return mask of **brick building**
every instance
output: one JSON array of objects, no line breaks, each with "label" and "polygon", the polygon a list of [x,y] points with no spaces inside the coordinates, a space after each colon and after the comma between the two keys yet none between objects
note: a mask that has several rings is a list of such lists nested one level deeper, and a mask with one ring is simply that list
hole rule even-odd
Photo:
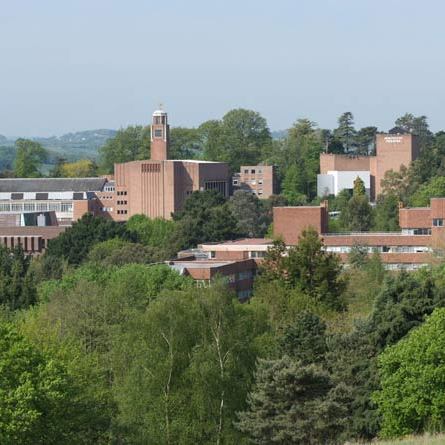
[{"label": "brick building", "polygon": [[[274,235],[281,238],[289,246],[298,244],[298,240],[304,230],[310,227],[314,228],[323,240],[326,251],[338,254],[343,262],[347,262],[349,253],[352,247],[358,245],[368,249],[369,254],[377,250],[380,254],[382,261],[388,270],[414,270],[429,264],[434,261],[436,252],[445,250],[445,198],[432,198],[430,208],[401,208],[399,214],[399,224],[402,229],[398,232],[365,232],[327,233],[328,209],[326,204],[312,207],[305,206],[297,207],[274,207]],[[210,258],[215,260],[234,261],[253,259],[256,264],[263,259],[268,249],[274,242],[270,239],[245,239],[218,243],[205,243],[200,246],[200,250]]]},{"label": "brick building", "polygon": [[353,189],[353,181],[359,176],[364,182],[372,201],[382,192],[381,181],[388,170],[399,171],[403,164],[406,168],[419,156],[419,146],[417,137],[413,134],[389,133],[381,133],[376,135],[376,156],[356,156],[324,153],[320,154],[320,173],[317,178],[317,196],[337,195],[342,189]]},{"label": "brick building", "polygon": [[278,193],[278,187],[276,170],[276,166],[264,165],[258,165],[254,166],[240,166],[240,172],[232,176],[232,184],[233,190],[244,190],[254,194],[261,199],[268,199],[270,196]]},{"label": "brick building", "polygon": [[183,275],[189,276],[194,279],[198,286],[206,287],[210,285],[212,280],[218,277],[226,281],[228,285],[236,294],[241,301],[245,301],[252,295],[253,283],[257,268],[255,261],[251,259],[224,260],[220,259],[197,259],[189,257],[167,262],[170,267]]},{"label": "brick building", "polygon": [[[100,178],[70,178],[0,179],[0,237],[2,232],[1,226],[48,225],[69,226],[87,212],[110,218],[117,221],[125,221],[134,214],[143,214],[149,217],[170,219],[172,213],[181,210],[187,197],[194,191],[216,190],[227,197],[229,193],[229,169],[227,163],[190,160],[172,160],[168,159],[169,143],[169,128],[166,111],[158,110],[153,113],[151,129],[151,159],[115,164],[114,175]],[[56,222],[47,216],[47,212],[55,212]],[[36,221],[32,223],[31,213],[36,213]]]}]

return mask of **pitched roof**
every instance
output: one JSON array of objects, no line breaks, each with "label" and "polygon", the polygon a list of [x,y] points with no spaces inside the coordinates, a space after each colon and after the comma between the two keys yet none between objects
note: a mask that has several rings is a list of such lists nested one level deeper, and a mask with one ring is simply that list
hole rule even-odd
[{"label": "pitched roof", "polygon": [[58,192],[71,191],[75,192],[96,191],[101,191],[107,181],[105,178],[8,178],[4,179],[0,179],[0,192]]}]

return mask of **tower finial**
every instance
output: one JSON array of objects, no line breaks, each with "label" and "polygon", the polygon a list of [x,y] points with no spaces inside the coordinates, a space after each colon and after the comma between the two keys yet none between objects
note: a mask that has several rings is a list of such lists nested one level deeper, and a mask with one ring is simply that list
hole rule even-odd
[{"label": "tower finial", "polygon": [[159,103],[159,108],[162,112],[163,110],[163,103]]}]

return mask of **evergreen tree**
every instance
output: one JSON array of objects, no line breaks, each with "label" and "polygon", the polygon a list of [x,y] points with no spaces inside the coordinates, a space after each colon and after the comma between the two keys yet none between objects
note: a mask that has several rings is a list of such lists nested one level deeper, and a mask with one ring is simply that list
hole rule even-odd
[{"label": "evergreen tree", "polygon": [[347,152],[349,152],[355,144],[356,131],[354,127],[354,118],[352,112],[345,112],[339,117],[338,122],[338,127],[334,131],[334,137],[343,144],[344,150]]},{"label": "evergreen tree", "polygon": [[329,374],[314,365],[305,366],[285,356],[280,359],[271,361],[265,360],[260,360],[257,368],[255,385],[248,398],[248,410],[239,413],[239,420],[237,426],[242,432],[246,433],[252,442],[259,445],[268,445],[272,443],[279,445],[292,444],[296,445],[335,444],[340,443],[339,436],[345,425],[347,412],[342,402],[348,396],[343,387],[335,388]]}]

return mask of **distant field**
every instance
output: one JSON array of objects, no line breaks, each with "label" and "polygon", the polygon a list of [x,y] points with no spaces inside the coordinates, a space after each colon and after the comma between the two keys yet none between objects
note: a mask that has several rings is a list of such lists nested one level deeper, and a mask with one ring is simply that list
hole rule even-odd
[{"label": "distant field", "polygon": [[[432,436],[428,435],[423,436],[419,436],[396,440],[381,441],[377,441],[370,443],[373,445],[445,445],[445,433],[440,435],[436,435]],[[356,445],[366,445],[364,444],[353,444]]]}]

